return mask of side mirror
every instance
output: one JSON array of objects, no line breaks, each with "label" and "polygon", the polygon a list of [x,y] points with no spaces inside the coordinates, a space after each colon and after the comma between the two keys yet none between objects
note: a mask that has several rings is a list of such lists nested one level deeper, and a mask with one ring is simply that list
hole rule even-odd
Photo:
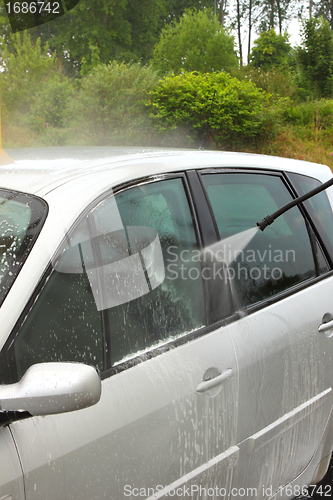
[{"label": "side mirror", "polygon": [[32,416],[55,414],[73,411],[88,407],[95,404],[99,401],[101,394],[101,380],[95,368],[80,363],[60,362],[54,362],[50,363],[43,363],[31,365],[18,383],[0,386],[0,411],[22,411],[29,412]]}]

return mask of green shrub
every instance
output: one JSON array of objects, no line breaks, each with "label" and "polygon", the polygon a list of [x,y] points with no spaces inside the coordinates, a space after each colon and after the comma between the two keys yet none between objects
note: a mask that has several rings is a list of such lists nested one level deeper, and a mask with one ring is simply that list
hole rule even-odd
[{"label": "green shrub", "polygon": [[317,101],[310,101],[306,103],[290,105],[285,108],[282,113],[282,117],[283,121],[289,124],[307,127],[309,128],[326,129],[333,125],[333,100],[323,100]]},{"label": "green shrub", "polygon": [[34,43],[29,35],[26,31],[22,34],[18,33],[10,37],[13,43],[13,51],[9,52],[4,39],[0,39],[1,59],[2,70],[0,73],[0,99],[4,107],[11,113],[18,111],[22,113],[27,113],[30,109],[35,94],[39,89],[42,81],[57,70],[55,55],[50,56],[47,44],[42,49],[40,37]]},{"label": "green shrub", "polygon": [[299,89],[296,87],[294,74],[289,71],[281,71],[280,69],[274,68],[268,70],[264,70],[260,68],[252,68],[249,66],[232,71],[232,75],[242,80],[245,79],[252,82],[257,87],[272,95],[277,98],[282,97],[287,97],[295,100],[299,100]]},{"label": "green shrub", "polygon": [[208,139],[214,147],[234,148],[246,143],[250,143],[265,138],[274,132],[273,128],[275,111],[269,107],[270,96],[257,88],[249,81],[240,81],[224,72],[207,74],[187,73],[177,76],[165,77],[154,90],[150,92],[148,105],[157,128],[162,132],[174,129],[186,130],[199,143],[205,130],[214,92],[216,91],[214,102],[212,108],[207,135]]},{"label": "green shrub", "polygon": [[70,108],[72,118],[71,123],[72,133],[76,138],[76,142],[100,145],[121,144],[137,144],[147,140],[151,132],[151,122],[144,104],[148,92],[158,81],[158,77],[155,71],[148,67],[142,66],[138,63],[129,65],[113,62],[108,65],[100,64],[81,80],[77,95],[72,101]]},{"label": "green shrub", "polygon": [[73,86],[67,78],[56,76],[51,79],[44,81],[40,90],[35,94],[29,115],[29,121],[34,131],[41,133],[45,132],[48,127],[65,127],[69,119],[69,104],[74,92]]}]

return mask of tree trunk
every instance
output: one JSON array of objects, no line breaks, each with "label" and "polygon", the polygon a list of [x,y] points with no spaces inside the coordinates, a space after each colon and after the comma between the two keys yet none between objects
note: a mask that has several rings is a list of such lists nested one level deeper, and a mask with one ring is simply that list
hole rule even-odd
[{"label": "tree trunk", "polygon": [[237,21],[238,41],[239,48],[240,62],[240,67],[242,67],[243,66],[242,49],[241,28],[241,15],[240,0],[237,0]]},{"label": "tree trunk", "polygon": [[273,29],[274,27],[274,22],[275,14],[274,10],[275,4],[275,0],[270,0],[270,14],[269,25],[270,29]]},{"label": "tree trunk", "polygon": [[220,16],[220,23],[222,27],[224,27],[225,15],[225,11],[227,3],[227,0],[220,0],[220,7],[221,11]]},{"label": "tree trunk", "polygon": [[333,29],[333,0],[327,0],[325,16],[325,18],[329,21],[331,30]]},{"label": "tree trunk", "polygon": [[248,44],[247,63],[249,64],[250,53],[251,49],[251,44],[252,26],[252,0],[249,0],[249,4],[248,23]]},{"label": "tree trunk", "polygon": [[279,34],[283,33],[282,32],[282,12],[280,2],[280,0],[276,0],[277,2],[278,16],[279,30]]}]

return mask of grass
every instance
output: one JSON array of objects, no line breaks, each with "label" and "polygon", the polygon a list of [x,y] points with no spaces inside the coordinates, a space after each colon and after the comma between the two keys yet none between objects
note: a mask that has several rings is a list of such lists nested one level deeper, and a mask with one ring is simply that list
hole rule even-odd
[{"label": "grass", "polygon": [[4,149],[9,148],[31,147],[35,145],[35,139],[32,132],[28,128],[24,127],[15,126],[15,125],[8,126],[2,125],[2,146]]},{"label": "grass", "polygon": [[295,126],[286,126],[279,132],[273,140],[258,147],[255,152],[302,160],[328,165],[333,171],[333,135],[327,130],[321,130]]}]

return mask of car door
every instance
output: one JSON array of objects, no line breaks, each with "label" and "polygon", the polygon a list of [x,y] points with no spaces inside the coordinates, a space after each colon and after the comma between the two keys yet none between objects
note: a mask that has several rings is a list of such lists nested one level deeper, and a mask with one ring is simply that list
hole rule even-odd
[{"label": "car door", "polygon": [[11,423],[11,430],[22,462],[27,500],[59,498],[116,499],[143,497],[163,498],[167,496],[201,498],[205,487],[206,495],[217,494],[222,498],[229,498],[234,467],[238,458],[236,439],[238,392],[238,374],[236,358],[228,326],[211,329],[207,301],[207,288],[202,270],[200,238],[185,176],[179,175],[156,182],[146,181],[108,194],[80,218],[65,244],[58,252],[2,352],[3,376],[8,383],[19,379],[30,365],[42,361],[74,361],[92,364],[102,373],[102,399],[93,407],[66,414],[29,418]]},{"label": "car door", "polygon": [[1,461],[0,476],[0,498],[5,500],[24,500],[24,494],[23,475],[16,447],[10,430],[8,426],[4,427],[0,427],[0,457]]},{"label": "car door", "polygon": [[229,326],[235,348],[239,369],[239,407],[237,441],[240,451],[239,460],[234,472],[233,487],[236,497],[253,496],[258,499],[268,498],[300,474],[307,466],[321,441],[332,407],[332,341],[318,330],[325,314],[331,311],[332,279],[329,266],[309,224],[298,206],[287,212],[263,232],[255,229],[256,223],[292,199],[285,178],[277,172],[230,171],[223,173],[202,172],[202,178],[221,239],[219,246],[225,251],[232,298],[239,313],[239,319]]}]

